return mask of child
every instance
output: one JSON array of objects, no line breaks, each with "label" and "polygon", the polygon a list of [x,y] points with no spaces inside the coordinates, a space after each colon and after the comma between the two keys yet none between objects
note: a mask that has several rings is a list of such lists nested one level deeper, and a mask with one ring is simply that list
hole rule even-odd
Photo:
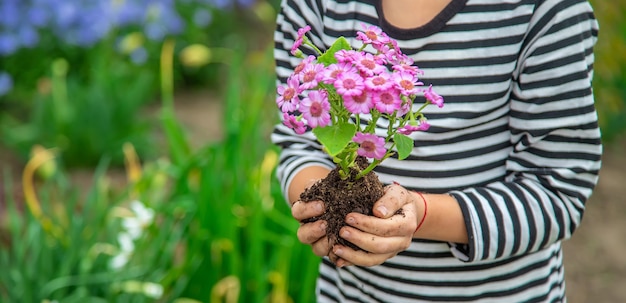
[{"label": "child", "polygon": [[[594,44],[597,38],[598,26],[589,3],[583,0],[367,0],[357,1],[283,0],[274,37],[277,79],[283,84],[301,60],[289,54],[299,28],[312,26],[306,37],[323,50],[340,36],[346,37],[355,49],[361,45],[355,38],[356,32],[375,25],[397,42],[403,53],[409,55],[424,73],[419,80],[433,85],[446,101],[444,108],[426,108],[424,112],[431,126],[428,131],[412,133],[415,148],[407,159],[389,158],[375,169],[381,181],[387,185],[384,196],[374,205],[374,216],[350,213],[340,235],[363,250],[357,250],[341,245],[330,247],[325,235],[325,222],[321,220],[301,225],[297,237],[323,259],[317,285],[318,302],[430,302],[434,301],[511,302],[566,302],[561,242],[571,236],[581,221],[586,202],[597,182],[602,148],[591,86]],[[299,136],[282,124],[276,126],[271,138],[282,150],[278,173],[282,188],[292,207],[292,216],[301,221],[324,213],[324,201],[306,203],[298,201],[300,192],[334,168],[334,163],[323,153],[311,132]]]}]

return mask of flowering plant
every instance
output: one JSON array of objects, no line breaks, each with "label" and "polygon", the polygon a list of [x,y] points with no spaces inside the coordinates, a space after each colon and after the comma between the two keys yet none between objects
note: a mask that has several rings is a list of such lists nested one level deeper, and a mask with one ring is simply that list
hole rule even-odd
[{"label": "flowering plant", "polygon": [[[426,89],[418,77],[423,72],[413,64],[413,60],[401,52],[396,41],[390,38],[379,27],[363,25],[363,31],[357,32],[356,39],[362,42],[361,48],[355,51],[344,37],[339,37],[328,50],[322,53],[305,35],[311,28],[307,26],[298,30],[298,36],[291,50],[292,55],[303,59],[284,84],[277,88],[278,95],[276,102],[283,114],[283,124],[301,135],[310,127],[318,140],[340,169],[339,172],[342,179],[347,179],[357,157],[362,156],[373,160],[366,169],[360,170],[355,179],[361,178],[384,160],[396,152],[399,159],[407,158],[413,147],[413,140],[408,135],[414,132],[427,130],[429,125],[422,111],[429,103],[443,107],[443,98],[434,91],[431,84]],[[388,121],[386,134],[376,133],[376,123],[382,118]],[[312,55],[307,56],[299,49],[304,45],[309,46],[317,53],[317,57]],[[424,102],[416,111],[413,106],[419,94],[426,98]]]}]

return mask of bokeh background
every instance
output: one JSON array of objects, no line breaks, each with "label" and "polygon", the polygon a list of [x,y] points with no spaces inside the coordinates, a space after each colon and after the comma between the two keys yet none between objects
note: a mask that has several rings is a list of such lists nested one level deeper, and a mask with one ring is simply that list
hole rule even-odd
[{"label": "bokeh background", "polygon": [[[278,151],[267,139],[275,121],[272,33],[280,0],[0,0],[0,249],[0,302],[313,302],[314,282],[319,260],[294,237],[298,224],[291,217],[273,176]],[[600,182],[590,202],[582,225],[571,240],[564,242],[569,302],[626,302],[626,240],[626,19],[626,1],[592,1],[602,29],[597,46],[594,85],[605,145],[604,162]]]}]

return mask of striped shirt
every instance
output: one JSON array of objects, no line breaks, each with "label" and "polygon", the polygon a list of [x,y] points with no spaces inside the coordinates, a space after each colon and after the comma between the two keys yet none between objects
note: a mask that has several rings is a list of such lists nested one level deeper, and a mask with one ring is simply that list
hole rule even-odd
[{"label": "striped shirt", "polygon": [[[408,30],[395,28],[384,20],[380,0],[283,0],[275,34],[276,71],[279,83],[284,83],[300,60],[289,54],[299,28],[310,25],[312,29],[307,36],[321,49],[327,48],[338,36],[345,36],[355,49],[362,45],[354,37],[363,24],[380,26],[424,72],[420,80],[435,87],[447,102],[443,108],[429,107],[423,111],[432,127],[427,131],[413,133],[414,148],[408,159],[389,158],[374,170],[385,184],[396,181],[410,189],[434,193],[448,193],[457,199],[464,215],[469,241],[468,245],[414,239],[410,248],[378,266],[337,268],[325,258],[321,264],[317,287],[317,297],[319,302],[558,302],[566,302],[562,252],[560,242],[570,237],[581,221],[586,202],[597,182],[602,148],[592,92],[593,48],[597,38],[598,26],[589,3],[583,0],[454,0],[434,19],[420,28]],[[313,165],[334,166],[310,132],[298,136],[283,125],[276,125],[271,140],[282,148],[277,174],[285,194],[292,177],[303,168]]]}]

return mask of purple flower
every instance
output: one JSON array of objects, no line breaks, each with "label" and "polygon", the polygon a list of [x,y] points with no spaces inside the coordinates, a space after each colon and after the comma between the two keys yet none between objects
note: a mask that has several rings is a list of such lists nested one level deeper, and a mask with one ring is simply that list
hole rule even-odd
[{"label": "purple flower", "polygon": [[303,98],[300,109],[305,120],[306,119],[308,125],[313,128],[318,127],[322,127],[326,126],[330,124],[330,105],[326,92],[321,90],[315,90],[309,92],[307,97]]},{"label": "purple flower", "polygon": [[389,89],[385,91],[378,92],[372,96],[373,100],[374,100],[375,108],[382,113],[393,114],[396,110],[400,110],[402,105],[402,100],[399,93],[396,89]]},{"label": "purple flower", "polygon": [[345,72],[349,72],[356,73],[357,71],[355,67],[351,64],[343,62],[343,63],[331,64],[324,69],[323,72],[322,82],[327,84],[331,84],[335,82],[340,75]]},{"label": "purple flower", "polygon": [[381,159],[384,157],[387,151],[384,146],[385,142],[385,139],[374,134],[358,132],[357,133],[352,140],[360,145],[357,151],[357,154],[368,158]]},{"label": "purple flower", "polygon": [[409,135],[416,131],[425,131],[429,129],[430,125],[426,120],[421,120],[419,124],[417,125],[412,124],[408,124],[398,129],[398,133],[404,134],[405,135]]},{"label": "purple flower", "polygon": [[303,121],[297,120],[299,119],[295,116],[291,115],[287,113],[283,113],[283,124],[291,129],[292,129],[298,134],[302,134],[306,131],[306,127]]},{"label": "purple flower", "polygon": [[370,53],[365,53],[356,57],[354,63],[359,70],[368,76],[379,74],[388,70],[387,69],[382,63],[383,63],[379,57],[377,57]]},{"label": "purple flower", "polygon": [[368,114],[374,106],[373,101],[371,97],[371,94],[366,91],[363,91],[362,94],[355,96],[344,96],[344,105],[349,112],[355,114]]},{"label": "purple flower", "polygon": [[292,112],[296,110],[299,101],[300,88],[300,84],[298,80],[294,77],[290,77],[287,81],[287,85],[281,85],[277,88],[278,96],[276,101],[282,112]]},{"label": "purple flower", "polygon": [[369,26],[362,24],[364,31],[357,32],[357,40],[363,41],[363,43],[367,44],[380,45],[389,43],[390,39],[379,27],[375,26]]},{"label": "purple flower", "polygon": [[301,89],[311,89],[316,87],[323,76],[324,64],[307,64],[304,68],[301,74],[300,72]]},{"label": "purple flower", "polygon": [[337,79],[334,83],[337,93],[343,96],[354,96],[362,94],[364,88],[363,79],[360,75],[354,72],[344,72],[339,75]]},{"label": "purple flower", "polygon": [[306,33],[311,30],[311,27],[307,25],[307,26],[304,27],[299,29],[297,32],[297,38],[294,43],[294,44],[291,49],[291,53],[292,55],[296,55],[296,53],[299,48],[302,44]]},{"label": "purple flower", "polygon": [[414,74],[407,72],[402,71],[400,72],[393,73],[392,79],[396,83],[397,87],[403,95],[407,96],[416,95],[419,91],[416,87],[424,84],[418,81],[417,77]]},{"label": "purple flower", "polygon": [[354,62],[358,57],[359,53],[353,50],[338,50],[334,55],[338,62],[341,63],[347,62],[350,63]]},{"label": "purple flower", "polygon": [[374,75],[365,79],[365,85],[367,89],[375,91],[384,91],[389,89],[395,84],[393,83],[395,82],[391,81],[391,76],[388,72],[384,72],[377,75]]},{"label": "purple flower", "polygon": [[294,69],[292,77],[299,77],[302,72],[303,72],[304,68],[313,62],[316,58],[316,57],[311,55],[301,61]]},{"label": "purple flower", "polygon": [[444,104],[444,100],[443,97],[438,94],[432,89],[432,85],[430,85],[429,88],[424,91],[424,95],[427,100],[431,103],[436,105],[440,108],[442,108]]}]

